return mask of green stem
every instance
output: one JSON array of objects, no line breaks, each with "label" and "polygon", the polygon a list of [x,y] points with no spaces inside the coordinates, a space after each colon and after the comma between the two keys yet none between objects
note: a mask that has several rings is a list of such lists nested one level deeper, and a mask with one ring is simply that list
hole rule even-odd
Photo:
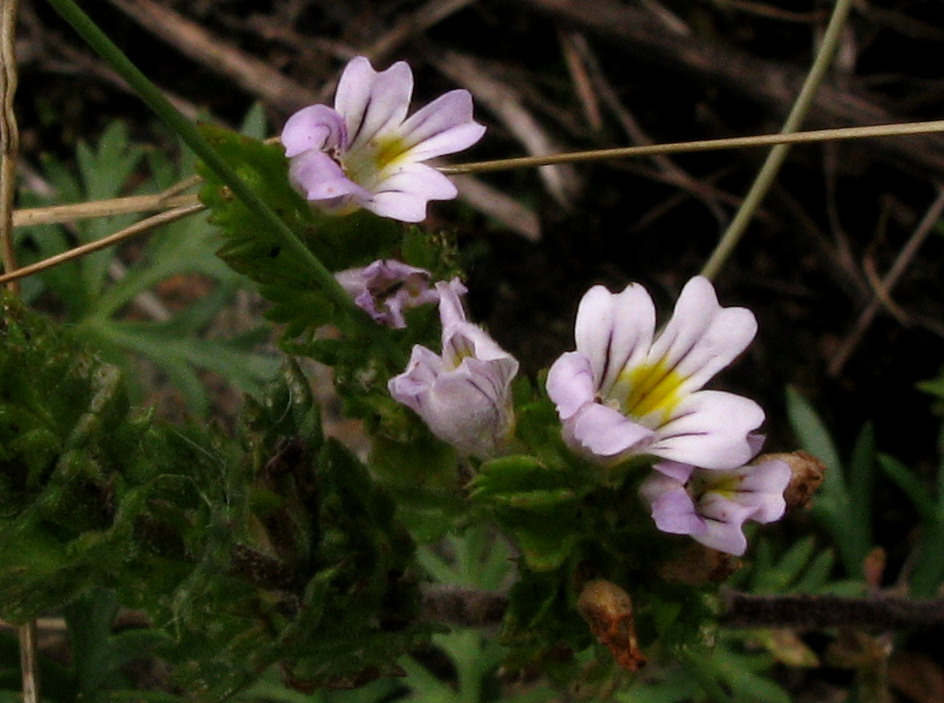
[{"label": "green stem", "polygon": [[[702,270],[702,275],[712,279],[730,256],[778,173],[790,149],[789,145],[781,144],[773,147],[738,211]],[[798,130],[812,105],[815,94],[825,76],[833,57],[853,0],[837,0],[818,53],[781,131],[788,134]]]},{"label": "green stem", "polygon": [[72,0],[48,0],[55,9],[82,37],[132,88],[138,95],[192,150],[282,242],[287,248],[307,265],[314,281],[337,306],[359,322],[374,341],[380,341],[379,329],[360,308],[355,305],[351,297],[340,285],[331,273],[274,211],[245,183],[207,141],[195,126],[170,103],[156,87]]}]

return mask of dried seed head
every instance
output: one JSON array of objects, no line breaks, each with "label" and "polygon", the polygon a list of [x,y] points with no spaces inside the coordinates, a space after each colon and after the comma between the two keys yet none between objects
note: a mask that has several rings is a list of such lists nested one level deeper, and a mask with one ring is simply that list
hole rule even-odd
[{"label": "dried seed head", "polygon": [[646,660],[638,645],[634,628],[632,604],[629,594],[614,583],[603,579],[588,581],[584,586],[578,600],[577,607],[582,616],[586,620],[597,639],[609,649],[620,666],[629,671],[637,671],[645,665]]},{"label": "dried seed head", "polygon": [[784,462],[790,467],[792,474],[791,480],[784,494],[787,511],[803,508],[808,506],[814,494],[823,483],[826,467],[816,456],[801,450],[788,453],[766,454],[757,458],[754,463],[774,459],[778,459]]}]

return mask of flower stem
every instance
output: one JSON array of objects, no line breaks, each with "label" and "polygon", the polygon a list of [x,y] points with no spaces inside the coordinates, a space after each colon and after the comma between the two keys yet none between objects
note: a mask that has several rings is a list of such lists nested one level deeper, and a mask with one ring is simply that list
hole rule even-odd
[{"label": "flower stem", "polygon": [[[788,144],[778,144],[772,148],[743,202],[701,272],[705,277],[713,278],[731,255],[777,175],[790,149]],[[837,0],[815,59],[781,131],[785,133],[797,132],[811,107],[816,93],[831,63],[853,0]]]},{"label": "flower stem", "polygon": [[115,71],[127,82],[138,95],[193,151],[274,234],[280,239],[282,243],[306,265],[314,281],[337,306],[359,322],[372,337],[378,337],[376,325],[358,308],[330,272],[302,241],[251,187],[245,183],[207,141],[195,126],[170,103],[156,87],[72,0],[49,0],[50,4]]},{"label": "flower stem", "polygon": [[579,163],[680,153],[692,153],[783,144],[811,143],[881,137],[919,135],[944,132],[944,120],[849,127],[771,134],[624,147],[562,153],[530,157],[521,157],[439,166],[438,170],[447,175],[490,172],[568,163]]}]

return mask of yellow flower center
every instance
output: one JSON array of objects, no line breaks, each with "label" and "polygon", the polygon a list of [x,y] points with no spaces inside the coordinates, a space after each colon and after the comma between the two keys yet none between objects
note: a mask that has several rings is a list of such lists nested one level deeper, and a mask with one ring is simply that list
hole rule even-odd
[{"label": "yellow flower center", "polygon": [[378,171],[381,171],[396,161],[407,151],[407,147],[401,137],[395,135],[391,135],[377,140],[371,144],[375,149],[374,156],[375,166]]},{"label": "yellow flower center", "polygon": [[634,418],[641,419],[656,413],[660,413],[659,423],[666,422],[682,399],[679,389],[687,379],[666,365],[662,359],[654,363],[644,363],[625,369],[619,375],[610,394],[619,397],[625,394],[621,409],[624,414]]}]

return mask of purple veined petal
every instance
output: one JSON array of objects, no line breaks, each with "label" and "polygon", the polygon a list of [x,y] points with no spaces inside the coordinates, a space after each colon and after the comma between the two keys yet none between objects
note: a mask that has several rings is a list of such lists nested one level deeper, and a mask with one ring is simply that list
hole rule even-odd
[{"label": "purple veined petal", "polygon": [[676,481],[681,484],[685,484],[691,476],[696,467],[690,465],[672,461],[664,461],[654,464],[652,468],[656,471]]},{"label": "purple veined petal", "polygon": [[426,217],[428,199],[411,193],[387,192],[369,197],[363,203],[363,207],[382,217],[386,217],[408,223],[417,223],[423,221]]},{"label": "purple veined petal", "polygon": [[730,364],[751,342],[758,330],[754,314],[744,308],[722,308],[719,304],[712,285],[707,278],[696,276],[689,281],[681,292],[671,319],[653,343],[649,358],[653,362],[660,361],[686,379],[684,389],[691,391],[697,390],[720,370]]},{"label": "purple veined petal", "polygon": [[445,200],[455,198],[458,192],[455,186],[447,177],[437,170],[424,164],[416,163],[411,163],[398,166],[393,170],[387,170],[381,174],[381,178],[374,188],[375,198],[386,193],[403,193],[412,194],[428,200]]},{"label": "purple veined petal", "polygon": [[737,556],[743,556],[747,548],[747,540],[739,524],[729,523],[712,520],[704,520],[707,529],[705,534],[693,534],[692,538],[708,548]]},{"label": "purple veined petal", "polygon": [[594,286],[584,296],[579,305],[575,327],[576,349],[590,357],[594,377],[602,396],[606,396],[625,367],[643,358],[651,342],[655,324],[655,308],[645,288],[637,284],[631,284],[618,294],[610,293],[604,286]]},{"label": "purple veined petal", "polygon": [[428,200],[448,200],[456,197],[458,192],[454,184],[445,176],[427,165],[414,163],[398,167],[398,171],[389,175],[380,174],[380,180],[373,186],[374,194],[365,206],[376,214],[408,222],[421,222],[426,216]]},{"label": "purple veined petal", "polygon": [[424,160],[466,149],[479,141],[485,132],[485,127],[473,121],[473,107],[471,94],[465,90],[460,89],[448,92],[422,108],[404,122],[401,129],[401,135],[405,148],[409,150],[411,158],[418,160]]},{"label": "purple veined petal", "polygon": [[752,458],[752,442],[747,438],[764,420],[764,412],[757,403],[741,396],[721,391],[704,390],[688,395],[675,410],[671,419],[657,430],[657,439],[649,449],[649,453],[667,459],[708,469],[731,469],[741,467]]},{"label": "purple veined petal", "polygon": [[756,511],[749,519],[759,523],[769,523],[778,520],[783,516],[786,507],[784,493],[791,479],[792,474],[788,465],[780,460],[769,460],[759,464],[747,466],[736,471],[741,479],[734,499],[747,506],[755,507]]},{"label": "purple veined petal", "polygon": [[496,400],[508,397],[509,387],[519,368],[519,361],[505,352],[502,356],[486,360],[471,357],[464,359],[456,371],[474,380],[484,393],[489,391]]},{"label": "purple veined petal", "polygon": [[555,403],[560,418],[565,421],[571,418],[583,405],[594,402],[596,387],[589,357],[579,352],[567,352],[558,358],[549,369],[546,381],[546,389],[549,397]]},{"label": "purple veined petal", "polygon": [[350,151],[371,140],[379,133],[388,129],[399,127],[405,118],[409,107],[413,89],[412,71],[404,61],[397,62],[384,71],[376,72],[366,57],[357,57],[347,64],[339,81],[335,99],[335,109],[346,120]]},{"label": "purple veined petal", "polygon": [[363,269],[364,283],[364,290],[358,297],[369,298],[371,308],[379,314],[382,323],[395,328],[403,328],[407,325],[403,314],[404,310],[439,301],[440,295],[430,284],[430,272],[393,259],[383,259],[374,262]]},{"label": "purple veined petal", "polygon": [[457,278],[449,282],[439,281],[435,284],[435,289],[439,296],[440,306],[440,317],[443,330],[443,342],[446,343],[446,329],[467,321],[466,316],[459,296],[466,294],[467,290]]},{"label": "purple veined petal", "polygon": [[649,454],[649,446],[654,436],[653,431],[634,422],[617,411],[598,403],[588,403],[581,407],[569,420],[565,421],[565,429],[569,429],[574,441],[594,456],[606,459],[616,459],[621,455],[631,453]]},{"label": "purple veined petal", "polygon": [[308,200],[315,201],[332,200],[349,196],[355,199],[369,197],[369,192],[346,177],[340,166],[326,154],[318,151],[310,150],[292,159],[289,170],[290,181],[303,193]]},{"label": "purple veined petal", "polygon": [[388,381],[388,390],[394,399],[422,415],[425,397],[436,380],[444,371],[442,359],[430,350],[419,345],[415,345],[412,350],[411,357],[405,371]]},{"label": "purple veined petal", "polygon": [[701,535],[708,533],[707,524],[697,515],[694,503],[682,484],[667,476],[656,473],[652,473],[640,484],[639,492],[643,499],[649,504],[654,522],[659,530],[670,534]]},{"label": "purple veined petal", "polygon": [[428,396],[428,405],[419,413],[436,436],[456,447],[462,454],[487,455],[495,451],[503,436],[509,430],[510,414],[505,406],[505,399],[494,395],[492,386],[475,375],[464,373],[445,373],[440,376],[433,385]]},{"label": "purple veined petal", "polygon": [[497,344],[487,333],[478,326],[468,322],[456,322],[448,326],[443,324],[443,356],[445,364],[457,367],[466,359],[472,359],[486,361],[509,359],[515,362],[515,372],[517,368],[517,361]]},{"label": "purple veined petal", "polygon": [[293,114],[285,123],[280,138],[287,157],[291,158],[310,150],[322,151],[343,150],[347,147],[347,134],[345,122],[341,115],[328,106],[319,104],[306,107]]},{"label": "purple veined petal", "polygon": [[708,547],[740,556],[746,551],[747,542],[742,530],[743,523],[756,513],[756,507],[741,505],[715,493],[707,493],[697,502],[696,511],[705,520],[709,532],[705,535],[692,535],[696,540]]}]

